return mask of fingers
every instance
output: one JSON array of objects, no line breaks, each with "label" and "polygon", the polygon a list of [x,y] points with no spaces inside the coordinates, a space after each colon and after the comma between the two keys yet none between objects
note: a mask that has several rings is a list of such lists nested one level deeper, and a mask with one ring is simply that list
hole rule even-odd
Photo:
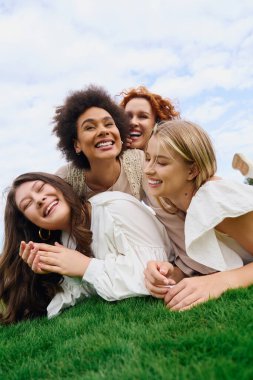
[{"label": "fingers", "polygon": [[127,147],[131,147],[132,141],[133,140],[129,137],[127,137],[126,142]]},{"label": "fingers", "polygon": [[27,263],[27,261],[30,255],[31,251],[34,247],[34,245],[32,241],[31,241],[28,243],[24,242],[26,241],[21,241],[20,246],[19,252],[19,256]]},{"label": "fingers", "polygon": [[168,280],[164,275],[160,273],[160,265],[163,263],[151,261],[149,263],[148,261],[147,267],[144,272],[145,277],[148,282],[156,286],[161,285],[167,285],[169,284]]},{"label": "fingers", "polygon": [[63,274],[63,272],[62,268],[59,267],[55,265],[46,264],[42,262],[40,262],[39,265],[39,269],[41,272],[42,273],[52,273],[50,272],[56,273]]},{"label": "fingers", "polygon": [[32,268],[34,260],[35,260],[38,250],[39,249],[35,247],[31,250],[26,262],[27,262],[28,266]]},{"label": "fingers", "polygon": [[163,286],[159,287],[153,285],[145,279],[145,285],[149,292],[152,296],[157,298],[161,298],[163,299],[166,294],[168,290],[168,288],[162,287]]},{"label": "fingers", "polygon": [[176,285],[172,288],[168,289],[168,291],[164,299],[164,304],[165,302],[166,307],[173,311],[180,311],[187,310],[200,303],[205,301],[201,294],[199,293],[198,289],[195,289],[190,286],[187,280],[182,280]]},{"label": "fingers", "polygon": [[172,264],[168,262],[162,262],[159,266],[159,272],[165,276],[168,276],[173,272],[174,268]]},{"label": "fingers", "polygon": [[55,245],[51,245],[43,243],[34,243],[36,247],[38,247],[40,251],[47,251],[54,252],[58,253],[62,251],[61,250],[63,246],[58,243],[57,242],[57,246],[55,242]]},{"label": "fingers", "polygon": [[39,263],[40,261],[40,257],[38,254],[36,255],[31,267],[32,271],[38,274],[45,274],[49,272],[47,271],[46,271],[41,268],[40,267]]}]

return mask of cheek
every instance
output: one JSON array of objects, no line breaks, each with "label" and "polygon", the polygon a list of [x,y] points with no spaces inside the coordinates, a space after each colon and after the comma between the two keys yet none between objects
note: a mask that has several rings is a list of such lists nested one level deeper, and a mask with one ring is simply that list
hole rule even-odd
[{"label": "cheek", "polygon": [[38,218],[35,212],[33,211],[35,210],[29,210],[25,212],[24,215],[29,221],[35,224],[36,224]]},{"label": "cheek", "polygon": [[152,120],[146,120],[145,124],[144,122],[143,124],[144,132],[147,133],[151,134],[152,129],[153,131],[154,123],[153,124]]}]

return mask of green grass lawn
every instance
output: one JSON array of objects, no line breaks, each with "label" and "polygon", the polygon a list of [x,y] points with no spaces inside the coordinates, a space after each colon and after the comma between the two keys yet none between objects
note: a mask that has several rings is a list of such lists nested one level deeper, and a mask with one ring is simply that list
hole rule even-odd
[{"label": "green grass lawn", "polygon": [[98,298],[93,298],[64,312],[61,316],[49,321],[45,318],[6,327],[0,326],[0,379],[25,379],[152,379],[156,380],[163,379],[241,379],[253,379],[253,287],[229,292],[218,300],[214,300],[186,312],[177,313],[166,310],[161,301],[147,297],[130,299],[116,303],[108,303]]}]

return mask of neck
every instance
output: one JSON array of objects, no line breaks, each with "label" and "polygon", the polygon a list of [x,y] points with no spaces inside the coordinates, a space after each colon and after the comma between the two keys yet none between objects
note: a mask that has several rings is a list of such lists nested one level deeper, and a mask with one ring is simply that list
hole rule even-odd
[{"label": "neck", "polygon": [[121,168],[119,159],[115,159],[111,160],[101,160],[91,163],[91,169],[86,172],[86,183],[92,190],[103,191],[109,188],[114,185],[118,178],[119,177]]},{"label": "neck", "polygon": [[178,193],[174,198],[170,197],[170,201],[180,210],[186,213],[189,207],[193,197],[194,196],[196,192],[195,188],[191,182],[188,187],[187,185],[180,193]]}]

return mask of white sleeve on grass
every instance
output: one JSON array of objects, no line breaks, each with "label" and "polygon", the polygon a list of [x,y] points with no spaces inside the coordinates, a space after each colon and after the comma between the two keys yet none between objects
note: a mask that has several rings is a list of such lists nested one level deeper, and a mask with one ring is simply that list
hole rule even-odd
[{"label": "white sleeve on grass", "polygon": [[98,294],[103,298],[109,301],[119,300],[128,297],[148,295],[149,294],[144,284],[144,275],[143,273],[148,261],[152,260],[167,261],[173,259],[173,255],[170,242],[164,227],[150,211],[148,208],[135,198],[128,194],[117,192],[105,192],[92,197],[90,200],[92,206],[91,225],[91,229],[93,233],[93,239],[92,248],[95,258],[90,263],[83,277],[83,281],[92,285]]},{"label": "white sleeve on grass", "polygon": [[58,315],[62,310],[72,306],[81,301],[85,298],[95,293],[91,286],[83,284],[80,279],[76,278],[71,278],[65,275],[62,284],[61,282],[62,291],[56,294],[49,304],[47,308],[47,315],[49,319]]}]

